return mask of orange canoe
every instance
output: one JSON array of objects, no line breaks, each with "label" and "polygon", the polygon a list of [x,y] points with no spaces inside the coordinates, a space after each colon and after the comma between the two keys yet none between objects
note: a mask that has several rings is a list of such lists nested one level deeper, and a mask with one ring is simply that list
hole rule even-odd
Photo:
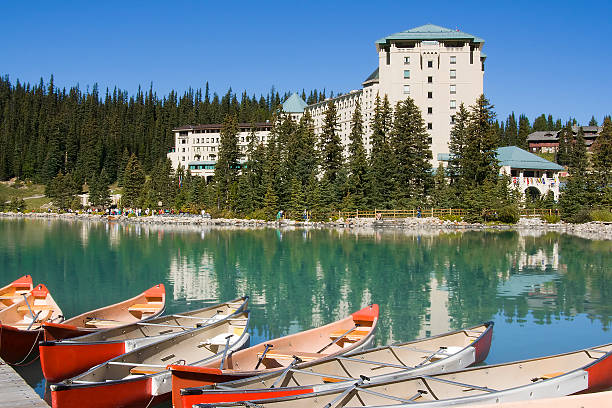
[{"label": "orange canoe", "polygon": [[23,296],[29,293],[33,288],[32,279],[30,275],[25,275],[20,278],[14,281],[8,285],[0,289],[0,310],[7,308],[20,301],[23,300]]},{"label": "orange canoe", "polygon": [[201,366],[175,365],[169,365],[172,372],[173,407],[181,407],[180,389],[191,387],[195,387],[236,380],[263,374],[281,371],[291,367],[299,368],[301,363],[314,362],[371,347],[375,330],[377,326],[379,311],[378,305],[374,304],[356,312],[345,318],[321,327],[308,330],[272,340],[231,354],[227,359],[225,365],[220,368],[218,363],[205,364]]},{"label": "orange canoe", "polygon": [[38,355],[38,341],[43,339],[42,323],[47,322],[61,321],[63,318],[61,310],[55,302],[45,285],[39,284],[34,289],[24,296],[22,300],[0,311],[0,358],[10,364],[21,364]]},{"label": "orange canoe", "polygon": [[43,324],[44,332],[44,339],[47,341],[58,340],[80,336],[101,330],[141,321],[159,316],[164,311],[165,305],[165,288],[163,284],[158,284],[132,298],[118,303],[84,313],[67,320],[61,323],[48,322]]}]

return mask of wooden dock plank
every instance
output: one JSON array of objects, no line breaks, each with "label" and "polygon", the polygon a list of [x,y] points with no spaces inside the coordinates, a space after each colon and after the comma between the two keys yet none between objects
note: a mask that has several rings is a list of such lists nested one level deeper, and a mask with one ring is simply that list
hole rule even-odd
[{"label": "wooden dock plank", "polygon": [[15,408],[27,407],[42,408],[49,408],[47,404],[23,379],[12,367],[0,360],[0,408],[8,407]]}]

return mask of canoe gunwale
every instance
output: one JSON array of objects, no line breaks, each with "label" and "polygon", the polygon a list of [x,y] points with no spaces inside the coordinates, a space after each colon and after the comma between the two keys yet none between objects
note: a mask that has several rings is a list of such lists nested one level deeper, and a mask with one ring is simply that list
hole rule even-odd
[{"label": "canoe gunwale", "polygon": [[[94,382],[82,383],[76,383],[72,380],[84,376],[106,364],[121,358],[125,355],[137,350],[133,350],[95,366],[73,378],[65,380],[59,383],[55,383],[50,385],[52,391],[58,392],[72,389],[115,385],[147,380],[169,373],[169,369],[164,370],[157,373],[141,375],[137,377],[112,380],[106,380]],[[202,330],[226,323],[228,319],[224,319],[210,324],[206,326],[195,328],[178,334],[172,338],[189,335],[196,330]],[[246,320],[245,329],[238,339],[233,343],[228,346],[230,348],[245,341],[245,336],[249,336],[247,331],[250,321],[250,313],[246,310],[239,313],[248,313]],[[205,362],[211,362],[222,357],[223,349],[221,351],[207,358],[191,363],[193,365]],[[145,346],[147,348],[154,347],[162,342],[169,340],[167,337],[158,341]]]},{"label": "canoe gunwale", "polygon": [[[508,402],[532,399],[535,391],[552,393],[535,397],[536,398],[567,395],[589,390],[588,369],[600,364],[612,356],[612,349],[595,360],[560,375],[530,383],[483,394],[461,397],[442,399],[431,401],[415,402],[417,406],[436,407],[488,403]],[[585,353],[602,347],[611,346],[612,342],[588,348],[565,353],[486,366],[476,367],[443,373],[443,375],[466,372],[485,369],[489,370],[493,368],[511,365],[518,365],[543,359],[558,358],[575,354]],[[295,400],[305,397],[302,395],[276,398],[253,400],[262,405]],[[413,404],[377,404],[376,408],[406,408],[416,406]],[[308,394],[308,398],[340,393],[338,389],[314,392]],[[400,382],[404,379],[376,382],[359,386],[365,388],[390,383]],[[563,385],[571,386],[582,383],[584,388],[575,390],[563,391]],[[411,380],[420,379],[425,382],[435,376],[417,376],[407,378]],[[219,403],[218,406],[241,406],[236,403]],[[202,408],[207,404],[195,404],[192,406]],[[346,408],[352,407],[350,405],[342,405]]]},{"label": "canoe gunwale", "polygon": [[[161,319],[170,318],[174,315],[162,316],[162,313],[165,312],[165,305],[164,309],[159,312],[156,316],[152,316],[141,321],[129,323],[114,327],[100,330],[96,330],[91,333],[86,333],[81,336],[75,337],[68,339],[44,341],[44,345],[46,346],[67,344],[65,345],[89,345],[106,344],[123,342],[126,340],[109,340],[87,341],[82,341],[82,338],[100,332],[127,328],[125,327],[135,325],[141,322],[149,322],[154,319]],[[245,299],[241,306],[236,311],[220,320],[211,323],[205,326],[209,326],[215,323],[223,321],[245,311],[245,306],[249,300],[249,296],[244,296],[234,300],[213,305],[179,314],[187,316],[190,314],[195,314],[200,313],[217,308],[224,305],[236,302],[236,300]],[[202,327],[184,327],[186,328],[185,332],[189,331]],[[184,332],[180,332],[176,335],[184,333]]]},{"label": "canoe gunwale", "polygon": [[[447,356],[431,364],[442,366],[450,361],[450,359],[459,359],[464,357],[470,353],[477,347],[479,342],[490,336],[494,326],[494,322],[490,321],[482,324],[449,332],[442,333],[434,336],[422,338],[402,343],[397,342],[386,346],[381,346],[363,351],[354,351],[343,356],[351,358],[351,356],[368,354],[394,347],[408,347],[413,344],[418,344],[423,342],[446,337],[450,337],[462,332],[473,331],[484,328],[484,329],[474,341],[455,353]],[[209,386],[191,387],[185,388],[180,391],[181,395],[201,395],[205,393],[223,393],[260,392],[263,389],[244,389],[240,388],[226,389],[216,389]],[[395,377],[411,377],[410,373],[420,368],[408,368],[393,373],[381,374],[379,378],[387,379]],[[276,375],[279,372],[262,374],[247,378],[248,382],[262,382],[269,377]],[[282,387],[283,390],[292,391],[311,389],[317,385],[310,384],[301,386],[287,387]],[[309,362],[294,366],[297,369],[301,369],[313,367],[323,362],[323,360],[316,360],[318,361]],[[346,379],[348,380],[337,383],[336,388],[342,388],[345,384],[347,387],[353,384],[356,379]],[[227,387],[232,387],[232,383],[240,385],[244,380],[235,380],[235,381],[223,383]],[[335,356],[328,359],[334,359],[342,356]],[[376,377],[371,377],[373,383]],[[428,365],[422,367],[428,367]]]}]

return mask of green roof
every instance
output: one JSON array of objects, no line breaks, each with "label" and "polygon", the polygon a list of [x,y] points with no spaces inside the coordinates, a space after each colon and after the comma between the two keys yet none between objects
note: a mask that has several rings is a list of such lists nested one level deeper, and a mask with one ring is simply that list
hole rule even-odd
[{"label": "green roof", "polygon": [[[500,166],[510,166],[511,168],[522,169],[545,170],[550,170],[561,171],[565,169],[561,166],[515,146],[504,146],[496,149],[496,156]],[[438,161],[449,161],[452,156],[448,153],[440,153],[437,155]]]},{"label": "green roof", "polygon": [[282,107],[284,112],[289,113],[303,113],[307,105],[305,101],[296,93],[294,93],[283,103]]},{"label": "green roof", "polygon": [[565,169],[561,166],[515,146],[508,146],[504,147],[497,148],[497,158],[501,166],[509,166],[512,168],[526,169],[543,170],[552,170],[561,171]]},{"label": "green roof", "polygon": [[385,44],[393,40],[468,40],[475,43],[484,43],[483,39],[461,31],[446,28],[431,24],[427,24],[422,26],[416,27],[405,31],[399,32],[378,40],[375,44]]}]

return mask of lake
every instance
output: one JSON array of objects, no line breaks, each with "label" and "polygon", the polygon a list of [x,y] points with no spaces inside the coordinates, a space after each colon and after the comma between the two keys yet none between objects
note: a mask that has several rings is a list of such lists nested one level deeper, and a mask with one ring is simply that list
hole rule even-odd
[{"label": "lake", "polygon": [[[480,232],[447,232],[395,230],[246,229],[125,225],[114,223],[52,220],[4,219],[0,221],[0,285],[26,274],[31,274],[35,283],[45,283],[67,317],[131,297],[160,282],[166,284],[167,312],[172,313],[200,307],[246,294],[250,295],[252,344],[334,321],[370,303],[379,303],[381,312],[377,341],[379,345],[431,335],[491,320],[495,322],[493,342],[487,363],[497,363],[564,352],[611,342],[612,294],[612,242],[589,240],[557,233],[502,231]],[[38,362],[19,371],[40,395],[44,394],[45,386]]]}]

